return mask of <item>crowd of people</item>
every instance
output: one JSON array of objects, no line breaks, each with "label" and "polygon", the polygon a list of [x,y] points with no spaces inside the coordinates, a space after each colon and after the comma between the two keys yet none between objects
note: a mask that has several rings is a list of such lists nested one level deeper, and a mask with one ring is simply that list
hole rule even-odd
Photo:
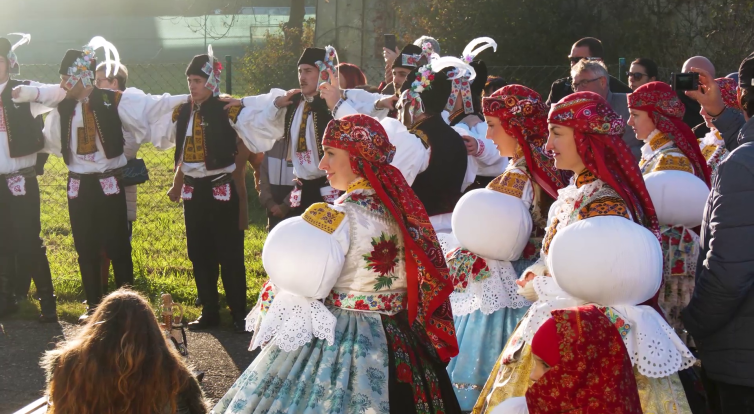
[{"label": "crowd of people", "polygon": [[[46,152],[62,157],[68,167],[69,213],[87,304],[81,333],[44,356],[51,411],[65,413],[135,412],[244,413],[663,413],[754,413],[754,343],[750,339],[754,308],[753,252],[745,243],[754,231],[746,206],[754,199],[754,133],[749,131],[754,108],[754,53],[743,60],[737,74],[717,79],[712,61],[692,56],[680,71],[698,75],[698,87],[683,91],[659,80],[657,65],[645,57],[631,62],[627,86],[607,73],[602,42],[592,37],[575,42],[570,52],[571,76],[554,81],[547,99],[531,88],[491,75],[480,55],[498,49],[493,38],[474,38],[461,53],[441,56],[438,41],[426,35],[401,49],[385,50],[385,79],[373,87],[357,66],[339,62],[334,47],[305,49],[297,64],[299,87],[239,99],[219,94],[221,66],[211,52],[195,56],[186,69],[189,94],[153,96],[126,86],[127,75],[112,44],[98,36],[81,50],[68,50],[61,63],[59,86],[12,79],[17,45],[0,38],[0,175],[8,184],[0,188],[0,257],[20,270],[0,283],[0,316],[13,312],[26,273],[35,281],[43,322],[57,321],[52,280],[40,232],[37,172]],[[138,294],[123,288],[103,299],[102,271],[110,260],[118,287],[133,285],[128,198],[136,192],[122,174],[139,145],[147,142],[162,150],[175,147],[175,173],[170,200],[183,200],[187,245],[203,313],[188,329],[203,330],[219,325],[218,279],[222,279],[235,330],[253,333],[251,348],[262,352],[210,410],[195,379],[164,339],[147,304]],[[244,169],[249,162],[255,170],[255,184],[270,219],[261,261],[269,277],[251,311],[247,312],[243,241],[246,227]],[[104,62],[97,65],[98,48],[104,49]]]}]

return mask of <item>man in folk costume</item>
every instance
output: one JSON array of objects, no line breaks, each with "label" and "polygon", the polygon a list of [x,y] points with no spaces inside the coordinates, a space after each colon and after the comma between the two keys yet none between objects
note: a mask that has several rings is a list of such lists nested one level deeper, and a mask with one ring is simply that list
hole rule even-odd
[{"label": "man in folk costume", "polygon": [[[465,178],[467,174],[467,151],[462,137],[446,123],[441,114],[447,103],[452,89],[452,78],[469,74],[469,80],[473,80],[475,73],[472,67],[456,58],[446,57],[439,58],[434,54],[430,54],[431,58],[428,64],[411,73],[401,87],[401,99],[398,104],[399,118],[411,133],[419,137],[430,152],[428,162],[413,182],[412,188],[424,205],[436,232],[449,233],[451,229],[451,221],[452,212],[462,193]],[[454,76],[448,76],[450,66],[455,67]]]},{"label": "man in folk costume", "polygon": [[114,46],[99,36],[94,38],[81,50],[68,50],[60,64],[61,87],[66,90],[66,99],[58,104],[43,89],[32,86],[19,86],[14,91],[14,102],[39,102],[48,106],[58,106],[45,120],[45,149],[63,158],[69,170],[67,189],[71,226],[87,302],[87,312],[79,318],[82,323],[94,312],[104,293],[100,276],[100,264],[102,247],[112,262],[117,287],[133,284],[133,267],[128,229],[125,194],[120,184],[122,169],[126,165],[124,129],[138,142],[143,142],[150,138],[148,116],[171,111],[177,100],[185,100],[185,97],[153,97],[133,88],[123,92],[98,88],[93,83],[97,64],[95,54],[95,49],[104,48],[109,77],[119,71],[119,56]]},{"label": "man in folk costume", "polygon": [[300,215],[312,204],[323,201],[332,203],[340,193],[328,184],[324,171],[318,170],[318,164],[323,155],[321,142],[325,127],[333,119],[326,103],[319,95],[318,85],[328,80],[328,73],[334,72],[334,60],[338,58],[334,49],[328,45],[327,49],[313,47],[305,49],[298,62],[298,73],[300,89],[285,90],[274,88],[267,94],[227,100],[231,106],[248,107],[253,113],[251,121],[255,129],[253,137],[242,137],[249,150],[256,153],[269,151],[276,140],[285,139],[288,144],[287,158],[293,165],[296,184],[290,195],[292,214]]},{"label": "man in folk costume", "polygon": [[481,37],[473,40],[467,45],[462,54],[461,59],[472,67],[477,75],[472,82],[467,76],[453,79],[453,87],[446,108],[449,114],[448,120],[450,125],[461,135],[465,142],[467,150],[470,156],[469,160],[474,177],[469,177],[474,181],[465,191],[486,187],[495,178],[504,172],[508,162],[507,156],[502,158],[493,141],[486,137],[487,127],[482,110],[482,95],[487,79],[488,72],[485,62],[481,60],[474,60],[478,54],[491,47],[496,52],[497,45],[495,41],[488,37]]},{"label": "man in folk costume", "polygon": [[[21,85],[42,86],[38,83],[11,79],[9,75],[19,69],[15,49],[31,40],[29,35],[22,35],[22,39],[13,46],[7,38],[0,38],[0,181],[0,231],[0,255],[3,261],[0,277],[0,316],[14,312],[18,309],[14,292],[19,290],[20,277],[29,274],[34,280],[41,308],[40,322],[57,322],[55,299],[46,248],[40,237],[40,196],[35,167],[38,153],[44,147],[44,137],[41,126],[35,117],[52,109],[36,102],[26,103],[14,103],[12,97],[14,88]],[[61,101],[65,96],[65,92],[55,85],[43,87],[51,102]]]},{"label": "man in folk costume", "polygon": [[246,300],[246,286],[243,237],[245,232],[239,222],[239,215],[245,190],[240,188],[242,182],[233,180],[237,168],[238,136],[249,138],[251,129],[240,126],[249,112],[238,106],[225,109],[227,103],[219,99],[222,64],[214,57],[211,44],[207,53],[195,56],[186,69],[186,73],[191,99],[175,107],[171,117],[163,116],[154,123],[153,132],[163,137],[161,148],[176,145],[175,157],[176,179],[184,205],[188,255],[192,262],[199,299],[203,307],[201,316],[187,326],[192,330],[201,330],[218,326],[220,321],[217,279],[221,276],[236,332],[245,332]]}]

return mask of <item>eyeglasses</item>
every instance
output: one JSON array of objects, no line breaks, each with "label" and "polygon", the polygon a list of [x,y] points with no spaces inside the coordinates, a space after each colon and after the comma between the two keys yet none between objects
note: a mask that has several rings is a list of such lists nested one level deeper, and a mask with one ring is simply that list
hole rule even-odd
[{"label": "eyeglasses", "polygon": [[583,80],[577,83],[573,83],[571,88],[575,91],[587,85],[600,79],[602,78],[600,77],[592,79],[584,80]]},{"label": "eyeglasses", "polygon": [[640,81],[644,76],[648,76],[648,74],[637,72],[626,72],[626,75],[630,78],[631,78],[635,81]]},{"label": "eyeglasses", "polygon": [[568,57],[572,65],[574,65],[580,62],[581,60],[596,61],[602,60],[602,58],[596,57],[584,57],[574,56],[570,56]]}]

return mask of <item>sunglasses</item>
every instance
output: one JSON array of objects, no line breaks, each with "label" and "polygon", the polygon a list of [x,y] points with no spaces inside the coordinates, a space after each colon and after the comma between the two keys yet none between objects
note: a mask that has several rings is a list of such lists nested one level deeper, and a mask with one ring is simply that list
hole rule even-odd
[{"label": "sunglasses", "polygon": [[574,56],[570,56],[568,57],[571,63],[575,65],[576,64],[582,60],[593,61],[598,61],[602,60],[601,58],[597,57],[584,57]]},{"label": "sunglasses", "polygon": [[648,76],[647,74],[639,72],[626,72],[626,75],[630,78],[631,78],[635,81],[640,81],[644,76]]}]

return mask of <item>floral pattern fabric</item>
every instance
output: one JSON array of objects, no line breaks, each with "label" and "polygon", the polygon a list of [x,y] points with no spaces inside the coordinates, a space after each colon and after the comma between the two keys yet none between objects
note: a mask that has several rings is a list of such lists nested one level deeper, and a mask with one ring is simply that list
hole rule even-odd
[{"label": "floral pattern fabric", "polygon": [[363,257],[367,264],[366,268],[373,271],[378,274],[374,288],[375,291],[391,288],[394,280],[398,280],[398,276],[394,274],[395,268],[399,261],[400,248],[397,235],[387,235],[383,232],[379,238],[373,238],[371,243],[374,249],[368,254],[365,254]]},{"label": "floral pattern fabric", "polygon": [[557,332],[560,342],[560,361],[527,390],[526,399],[530,414],[540,414],[562,412],[604,413],[619,414],[643,414],[638,389],[628,353],[621,337],[608,317],[594,305],[587,305],[582,307],[553,311],[552,315],[556,322]]}]

